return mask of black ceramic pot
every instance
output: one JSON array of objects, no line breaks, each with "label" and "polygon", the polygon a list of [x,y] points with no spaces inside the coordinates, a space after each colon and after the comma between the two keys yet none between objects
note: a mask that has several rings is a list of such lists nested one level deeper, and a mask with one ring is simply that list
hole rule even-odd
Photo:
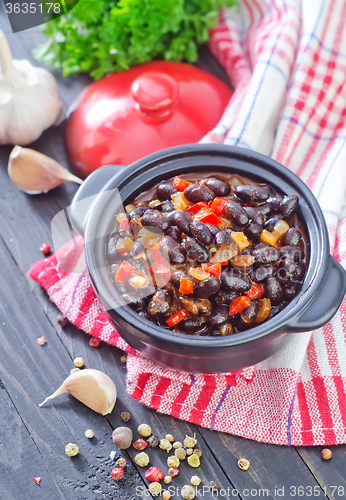
[{"label": "black ceramic pot", "polygon": [[[241,369],[267,359],[298,337],[301,332],[316,329],[327,323],[335,314],[343,299],[346,289],[346,273],[329,252],[329,242],[326,224],[320,206],[311,191],[298,177],[283,166],[266,156],[238,147],[195,144],[172,148],[158,152],[144,158],[125,168],[117,166],[102,167],[90,175],[78,191],[71,206],[71,215],[76,228],[85,238],[85,249],[87,264],[95,290],[118,331],[127,343],[148,358],[173,368],[191,372],[217,373]],[[121,306],[108,276],[105,264],[105,244],[114,222],[114,196],[107,191],[118,189],[124,205],[133,200],[137,195],[165,179],[188,172],[201,172],[205,170],[223,173],[237,173],[271,185],[280,192],[297,195],[300,201],[300,218],[305,221],[310,243],[310,260],[305,280],[300,292],[282,311],[267,322],[241,333],[223,337],[196,337],[166,330],[142,318],[127,305]]]}]

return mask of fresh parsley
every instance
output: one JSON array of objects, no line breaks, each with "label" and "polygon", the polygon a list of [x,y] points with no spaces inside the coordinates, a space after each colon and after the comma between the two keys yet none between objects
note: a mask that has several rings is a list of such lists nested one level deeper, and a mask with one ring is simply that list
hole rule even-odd
[{"label": "fresh parsley", "polygon": [[64,76],[74,73],[87,72],[97,80],[109,72],[122,71],[133,65],[156,59],[193,62],[197,61],[197,47],[209,40],[209,29],[216,25],[219,10],[222,5],[235,5],[238,0],[80,0],[70,13],[43,25],[43,33],[49,37],[48,41],[34,51],[35,57],[53,68],[62,70]]}]

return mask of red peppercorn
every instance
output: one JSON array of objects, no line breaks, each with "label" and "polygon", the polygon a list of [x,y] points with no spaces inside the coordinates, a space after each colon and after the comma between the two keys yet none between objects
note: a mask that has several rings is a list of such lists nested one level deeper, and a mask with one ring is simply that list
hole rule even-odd
[{"label": "red peppercorn", "polygon": [[147,443],[142,439],[138,439],[133,443],[133,447],[138,450],[142,450],[146,448],[147,447]]},{"label": "red peppercorn", "polygon": [[40,246],[40,250],[44,255],[48,255],[50,253],[51,249],[50,245],[48,243],[44,243]]},{"label": "red peppercorn", "polygon": [[158,468],[154,466],[155,467],[151,467],[146,471],[145,476],[149,481],[155,482],[159,481],[163,479],[163,472]]},{"label": "red peppercorn", "polygon": [[120,480],[124,475],[124,473],[123,469],[119,467],[112,470],[111,475],[112,479],[116,481]]},{"label": "red peppercorn", "polygon": [[33,477],[34,482],[38,485],[40,484],[41,478],[42,477]]},{"label": "red peppercorn", "polygon": [[179,474],[179,469],[174,467],[170,467],[168,471],[168,475],[171,477],[173,477]]},{"label": "red peppercorn", "polygon": [[98,347],[100,344],[100,339],[98,337],[92,336],[94,337],[91,337],[89,341],[89,345],[92,347]]}]

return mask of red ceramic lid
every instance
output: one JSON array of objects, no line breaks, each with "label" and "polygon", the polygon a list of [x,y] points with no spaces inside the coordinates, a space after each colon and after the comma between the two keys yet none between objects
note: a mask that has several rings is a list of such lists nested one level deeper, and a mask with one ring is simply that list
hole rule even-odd
[{"label": "red ceramic lid", "polygon": [[150,153],[172,146],[197,142],[217,124],[232,94],[231,89],[223,82],[210,74],[190,65],[180,63],[157,61],[134,67],[127,71],[110,75],[90,85],[77,101],[67,123],[65,137],[66,151],[73,170],[83,178],[102,165],[111,164],[127,165]]}]

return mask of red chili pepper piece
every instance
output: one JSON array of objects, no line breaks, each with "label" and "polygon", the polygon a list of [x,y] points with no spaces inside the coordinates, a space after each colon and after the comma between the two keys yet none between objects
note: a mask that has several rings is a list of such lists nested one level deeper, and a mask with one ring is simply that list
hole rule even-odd
[{"label": "red chili pepper piece", "polygon": [[189,294],[193,293],[193,281],[187,278],[181,278],[180,281],[179,291],[180,293]]},{"label": "red chili pepper piece", "polygon": [[48,243],[44,243],[40,246],[40,250],[44,255],[48,255],[50,253],[51,249],[50,245]]},{"label": "red chili pepper piece", "polygon": [[221,267],[222,266],[224,266],[228,265],[229,262],[227,261],[222,261],[224,262],[220,262]]},{"label": "red chili pepper piece", "polygon": [[130,263],[125,260],[121,263],[121,264],[116,273],[115,277],[115,281],[118,283],[124,283],[128,277],[135,269]]},{"label": "red chili pepper piece", "polygon": [[[219,262],[215,264],[208,264],[206,271],[210,274],[219,278],[221,273],[221,267],[222,263]],[[228,260],[227,263],[228,265]]]},{"label": "red chili pepper piece", "polygon": [[138,439],[133,443],[133,447],[138,450],[142,450],[146,448],[147,447],[147,443],[142,439]]},{"label": "red chili pepper piece", "polygon": [[251,300],[249,297],[245,296],[240,296],[232,300],[229,306],[229,311],[232,316],[238,314],[251,305]]},{"label": "red chili pepper piece", "polygon": [[244,294],[253,300],[261,297],[264,293],[264,286],[260,284],[254,283],[253,283],[249,291]]},{"label": "red chili pepper piece", "polygon": [[166,320],[166,323],[170,326],[174,326],[176,325],[185,318],[191,315],[184,309],[182,308],[172,315]]},{"label": "red chili pepper piece", "polygon": [[166,268],[169,264],[169,263],[164,257],[159,250],[151,248],[150,251],[150,252],[152,256],[152,260],[155,265],[166,266]]},{"label": "red chili pepper piece", "polygon": [[92,336],[94,337],[91,337],[89,341],[89,345],[92,347],[98,347],[100,344],[100,339],[98,337]]},{"label": "red chili pepper piece", "polygon": [[129,221],[126,219],[122,219],[119,226],[119,230],[125,230],[129,228]]},{"label": "red chili pepper piece", "polygon": [[186,209],[186,212],[190,212],[195,214],[200,210],[203,208],[208,208],[208,205],[204,202],[199,202]]},{"label": "red chili pepper piece", "polygon": [[163,472],[158,468],[154,466],[152,467],[151,467],[146,471],[145,476],[149,481],[155,482],[159,481],[163,479]]},{"label": "red chili pepper piece", "polygon": [[192,183],[177,176],[176,176],[173,181],[173,184],[179,191],[183,191]]},{"label": "red chili pepper piece", "polygon": [[211,210],[216,214],[224,215],[225,213],[225,205],[230,201],[224,198],[216,197],[212,202],[210,206]]},{"label": "red chili pepper piece", "polygon": [[199,210],[200,211],[196,214],[192,217],[196,220],[199,220],[204,223],[208,223],[216,225],[220,224],[222,221],[212,212],[210,208],[206,207]]},{"label": "red chili pepper piece", "polygon": [[39,485],[41,481],[41,477],[33,477],[34,482],[38,485]]}]

